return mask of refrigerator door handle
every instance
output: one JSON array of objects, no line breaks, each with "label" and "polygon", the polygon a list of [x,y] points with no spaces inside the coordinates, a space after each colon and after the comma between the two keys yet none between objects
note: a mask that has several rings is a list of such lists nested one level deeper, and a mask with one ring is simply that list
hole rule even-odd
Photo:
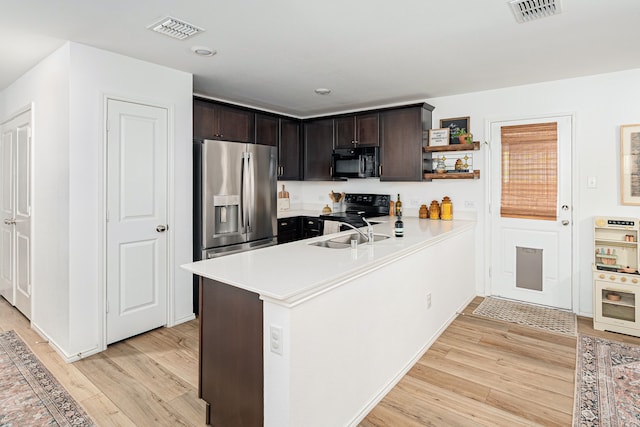
[{"label": "refrigerator door handle", "polygon": [[249,170],[248,172],[249,152],[242,152],[242,172],[241,185],[241,212],[242,218],[241,222],[243,231],[241,232],[246,233],[249,225],[248,222],[248,204],[247,202],[249,189],[248,186],[248,180]]},{"label": "refrigerator door handle", "polygon": [[255,210],[254,201],[256,197],[255,180],[255,159],[248,152],[249,177],[248,175],[249,181],[248,211],[247,226],[247,232],[253,232],[252,227],[254,220],[253,215],[255,215]]}]

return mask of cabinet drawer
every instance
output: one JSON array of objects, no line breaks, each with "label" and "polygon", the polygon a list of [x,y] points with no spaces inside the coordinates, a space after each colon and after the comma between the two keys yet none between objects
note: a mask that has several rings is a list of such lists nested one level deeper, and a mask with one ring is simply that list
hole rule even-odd
[{"label": "cabinet drawer", "polygon": [[278,219],[278,230],[279,234],[281,232],[294,230],[298,229],[299,219],[299,217],[292,217],[288,218]]}]

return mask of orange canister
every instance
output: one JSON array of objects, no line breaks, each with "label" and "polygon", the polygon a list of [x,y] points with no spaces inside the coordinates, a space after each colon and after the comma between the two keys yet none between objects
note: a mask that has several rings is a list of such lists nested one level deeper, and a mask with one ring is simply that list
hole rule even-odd
[{"label": "orange canister", "polygon": [[441,219],[444,220],[452,220],[452,208],[453,210],[451,199],[447,196],[445,196],[442,201],[441,206]]},{"label": "orange canister", "polygon": [[429,218],[433,220],[441,219],[440,218],[440,208],[439,203],[435,200],[433,200],[430,205],[429,210]]},{"label": "orange canister", "polygon": [[419,218],[425,219],[428,218],[428,214],[429,214],[426,204],[424,204],[420,206],[419,211]]}]

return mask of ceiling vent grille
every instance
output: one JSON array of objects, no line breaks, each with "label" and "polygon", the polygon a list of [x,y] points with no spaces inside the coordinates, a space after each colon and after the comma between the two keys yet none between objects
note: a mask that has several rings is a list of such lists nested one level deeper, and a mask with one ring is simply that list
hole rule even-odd
[{"label": "ceiling vent grille", "polygon": [[192,37],[201,32],[205,31],[204,29],[169,16],[147,27],[149,29],[176,39],[183,40]]},{"label": "ceiling vent grille", "polygon": [[509,2],[517,22],[522,23],[558,14],[561,13],[560,0],[515,0]]}]

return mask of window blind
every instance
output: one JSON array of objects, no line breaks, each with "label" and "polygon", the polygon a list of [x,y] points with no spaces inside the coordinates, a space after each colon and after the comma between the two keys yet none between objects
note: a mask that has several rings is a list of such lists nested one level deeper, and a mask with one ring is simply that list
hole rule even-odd
[{"label": "window blind", "polygon": [[557,151],[557,122],[507,126],[501,128],[502,163],[501,216],[506,217],[546,220],[556,220],[557,212]]}]

